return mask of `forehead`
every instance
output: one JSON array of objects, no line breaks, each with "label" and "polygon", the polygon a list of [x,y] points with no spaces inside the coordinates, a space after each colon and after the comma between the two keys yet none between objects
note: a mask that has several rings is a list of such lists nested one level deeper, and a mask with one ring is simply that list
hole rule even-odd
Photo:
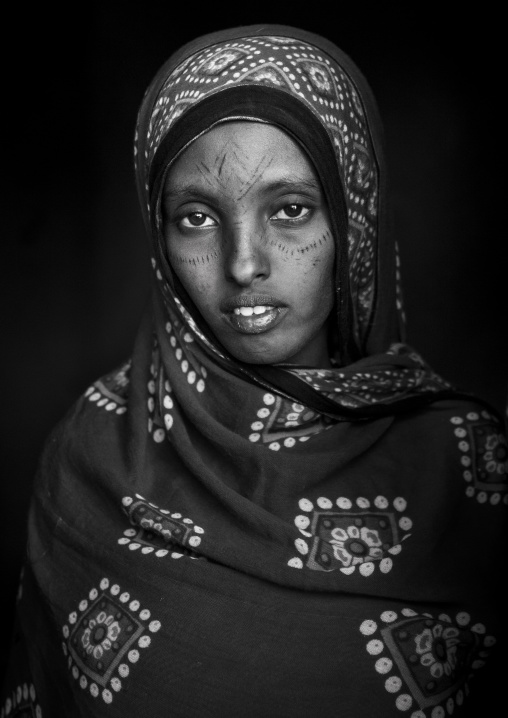
[{"label": "forehead", "polygon": [[231,121],[221,123],[199,137],[187,147],[173,165],[168,174],[168,183],[177,182],[187,177],[201,175],[220,177],[224,182],[228,176],[247,177],[268,180],[283,176],[315,180],[316,174],[311,162],[301,147],[284,131],[270,124],[251,121]]}]

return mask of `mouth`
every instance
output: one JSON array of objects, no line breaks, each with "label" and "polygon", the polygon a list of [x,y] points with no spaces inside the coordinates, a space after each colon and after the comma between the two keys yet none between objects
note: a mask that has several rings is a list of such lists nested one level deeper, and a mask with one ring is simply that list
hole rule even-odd
[{"label": "mouth", "polygon": [[265,295],[241,295],[225,301],[221,307],[225,320],[237,331],[244,334],[258,334],[266,331],[276,326],[283,318],[289,309],[275,298]]}]

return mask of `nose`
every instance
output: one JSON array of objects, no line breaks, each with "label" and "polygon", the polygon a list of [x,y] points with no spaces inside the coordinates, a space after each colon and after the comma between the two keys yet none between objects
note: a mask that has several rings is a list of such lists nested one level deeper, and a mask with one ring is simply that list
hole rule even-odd
[{"label": "nose", "polygon": [[262,231],[251,223],[243,220],[232,225],[229,231],[226,246],[225,269],[226,277],[241,286],[246,287],[251,285],[258,279],[266,279],[270,274],[270,265],[265,238]]}]

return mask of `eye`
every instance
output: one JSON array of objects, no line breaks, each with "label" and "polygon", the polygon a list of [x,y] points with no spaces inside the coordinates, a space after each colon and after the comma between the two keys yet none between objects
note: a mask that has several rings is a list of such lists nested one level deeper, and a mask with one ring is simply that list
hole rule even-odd
[{"label": "eye", "polygon": [[279,221],[279,220],[286,221],[299,221],[307,218],[311,211],[310,208],[298,203],[292,203],[286,205],[277,212],[270,218]]},{"label": "eye", "polygon": [[211,227],[216,225],[216,221],[210,216],[203,212],[192,212],[179,220],[178,224],[183,228],[196,228]]}]

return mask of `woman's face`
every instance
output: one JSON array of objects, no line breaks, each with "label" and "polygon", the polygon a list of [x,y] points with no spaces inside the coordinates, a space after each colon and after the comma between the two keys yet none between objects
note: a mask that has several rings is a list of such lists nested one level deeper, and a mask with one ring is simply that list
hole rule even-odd
[{"label": "woman's face", "polygon": [[163,195],[164,235],[170,262],[183,285],[217,338],[234,357],[246,363],[262,364],[287,362],[310,366],[329,366],[326,322],[333,305],[334,245],[322,189],[312,165],[298,145],[282,131],[271,125],[256,122],[233,121],[220,124],[194,141],[175,162],[168,174]]}]

